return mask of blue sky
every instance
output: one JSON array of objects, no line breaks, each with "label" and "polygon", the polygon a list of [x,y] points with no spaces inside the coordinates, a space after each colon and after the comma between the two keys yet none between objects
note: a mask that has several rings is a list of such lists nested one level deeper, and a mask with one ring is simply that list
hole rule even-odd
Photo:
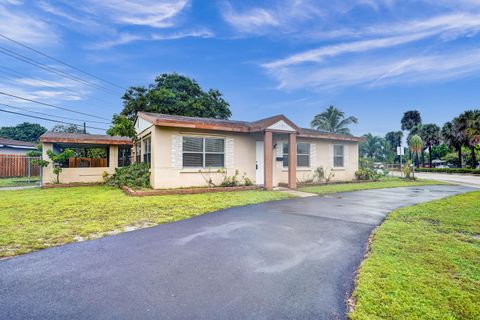
[{"label": "blue sky", "polygon": [[[53,1],[0,0],[0,34],[14,39],[124,88],[133,85],[149,85],[156,75],[173,71],[195,78],[204,89],[218,88],[230,103],[234,120],[253,120],[282,113],[301,126],[308,126],[313,116],[329,105],[334,105],[359,118],[359,124],[352,127],[352,133],[359,135],[367,132],[382,135],[391,130],[399,130],[399,122],[404,110],[420,109],[425,123],[432,122],[441,125],[466,109],[478,107],[480,68],[480,2],[476,0],[410,0],[312,1],[307,0],[275,1],[180,0],[122,1],[117,0]],[[85,75],[4,39],[0,38],[0,91],[6,92],[65,107],[108,119],[121,110],[121,96],[124,90]],[[0,102],[32,111],[79,119],[98,120],[93,118],[22,101],[0,95]],[[88,85],[59,76],[2,54],[2,48],[18,53],[74,76],[89,80]],[[30,120],[24,117],[0,113],[0,126],[11,125]],[[37,121],[50,129],[54,124],[43,121]],[[92,126],[109,127],[105,124],[88,123]],[[11,111],[24,112],[17,109],[0,107]],[[107,87],[109,92],[97,87]]]}]

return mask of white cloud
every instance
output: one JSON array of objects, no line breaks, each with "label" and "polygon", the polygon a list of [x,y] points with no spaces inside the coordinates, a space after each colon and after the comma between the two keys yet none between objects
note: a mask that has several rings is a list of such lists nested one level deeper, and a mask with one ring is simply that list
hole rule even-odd
[{"label": "white cloud", "polygon": [[309,88],[329,89],[355,85],[378,86],[394,83],[410,83],[449,80],[476,74],[480,69],[480,47],[472,50],[463,50],[459,53],[446,52],[439,54],[410,56],[406,58],[402,57],[391,58],[387,57],[373,57],[367,60],[351,62],[332,67],[325,66],[314,68],[300,66],[270,71],[272,76],[280,83],[279,88],[290,90]]},{"label": "white cloud", "polygon": [[437,35],[441,36],[443,40],[451,40],[466,35],[472,35],[480,32],[480,15],[464,14],[455,14],[449,15],[439,16],[424,20],[405,21],[400,24],[374,26],[364,30],[350,31],[344,30],[335,32],[335,36],[345,35],[366,37],[371,36],[391,36],[389,37],[368,39],[325,46],[295,54],[288,57],[263,64],[264,68],[275,68],[298,64],[306,62],[321,62],[327,57],[331,57],[347,53],[362,52],[371,50],[396,46],[419,40]]},{"label": "white cloud", "polygon": [[[55,30],[48,24],[33,15],[25,13],[16,7],[8,7],[0,5],[0,33],[8,37],[27,44],[31,44],[41,46],[51,45],[59,42],[59,37]],[[0,42],[4,40],[1,38]]]},{"label": "white cloud", "polygon": [[198,29],[200,30],[187,31],[183,31],[167,34],[160,34],[158,33],[141,35],[137,34],[121,33],[115,38],[104,41],[99,42],[89,47],[95,49],[108,49],[116,46],[125,45],[133,42],[140,41],[155,41],[172,40],[176,40],[184,38],[190,38],[194,37],[203,38],[210,38],[214,36],[214,33],[207,29]]},{"label": "white cloud", "polygon": [[152,0],[136,1],[114,0],[105,0],[101,1],[93,0],[89,0],[90,5],[95,9],[89,11],[92,13],[101,12],[117,23],[129,25],[136,25],[149,26],[155,28],[163,28],[170,27],[174,25],[173,19],[188,6],[189,2],[188,0]]},{"label": "white cloud", "polygon": [[240,31],[248,33],[253,32],[257,32],[261,29],[268,26],[278,26],[281,22],[275,17],[274,13],[262,8],[253,8],[240,13],[241,12],[236,11],[229,3],[224,6],[223,14],[222,15],[226,22],[233,26]]},{"label": "white cloud", "polygon": [[185,38],[211,38],[215,35],[214,34],[213,32],[205,28],[201,29],[192,31],[185,31],[168,34],[165,35],[161,34],[152,34],[151,36],[151,40],[173,40]]},{"label": "white cloud", "polygon": [[383,48],[391,47],[422,39],[433,34],[426,32],[410,35],[376,39],[351,42],[317,48],[317,49],[310,50],[297,54],[295,54],[286,58],[263,64],[262,66],[269,69],[284,67],[309,62],[323,62],[325,58],[336,56],[342,54],[366,51]]}]

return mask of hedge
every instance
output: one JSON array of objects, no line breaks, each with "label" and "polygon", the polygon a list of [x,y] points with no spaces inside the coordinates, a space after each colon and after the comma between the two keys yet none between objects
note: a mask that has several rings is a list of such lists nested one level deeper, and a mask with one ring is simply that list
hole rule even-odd
[{"label": "hedge", "polygon": [[459,168],[415,168],[416,173],[417,172],[427,172],[448,173],[452,173],[467,174],[471,174],[480,175],[480,169]]}]

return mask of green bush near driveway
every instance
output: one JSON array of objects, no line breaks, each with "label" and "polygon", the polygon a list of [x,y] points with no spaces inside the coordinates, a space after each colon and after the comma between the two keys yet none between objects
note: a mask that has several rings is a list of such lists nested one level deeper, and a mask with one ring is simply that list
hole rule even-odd
[{"label": "green bush near driveway", "polygon": [[354,293],[356,304],[355,310],[348,316],[353,319],[480,319],[480,192],[473,192],[440,200],[400,209],[390,214],[374,235],[370,253],[359,270],[357,287]]},{"label": "green bush near driveway", "polygon": [[93,186],[91,187],[80,187],[45,189],[31,189],[0,192],[0,257],[11,256],[79,240],[97,238],[113,232],[123,232],[127,226],[142,227],[171,222],[214,211],[231,207],[289,198],[290,196],[280,192],[259,190],[221,193],[210,193],[190,195],[175,195],[144,197],[130,197],[126,195],[119,189],[103,186]]},{"label": "green bush near driveway", "polygon": [[382,178],[381,180],[377,181],[342,183],[334,183],[322,185],[317,185],[301,187],[299,190],[304,192],[315,193],[320,195],[336,193],[341,192],[345,192],[363,190],[386,188],[419,186],[430,185],[445,184],[444,182],[416,179],[418,180],[407,180],[399,178],[391,177],[386,178]]}]

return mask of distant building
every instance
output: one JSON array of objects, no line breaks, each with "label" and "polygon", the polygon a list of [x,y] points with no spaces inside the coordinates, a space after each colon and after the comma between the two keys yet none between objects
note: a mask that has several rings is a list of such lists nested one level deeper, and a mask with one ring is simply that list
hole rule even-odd
[{"label": "distant building", "polygon": [[32,142],[28,142],[10,139],[0,137],[0,154],[22,155],[26,155],[29,151],[36,149],[35,144]]}]

